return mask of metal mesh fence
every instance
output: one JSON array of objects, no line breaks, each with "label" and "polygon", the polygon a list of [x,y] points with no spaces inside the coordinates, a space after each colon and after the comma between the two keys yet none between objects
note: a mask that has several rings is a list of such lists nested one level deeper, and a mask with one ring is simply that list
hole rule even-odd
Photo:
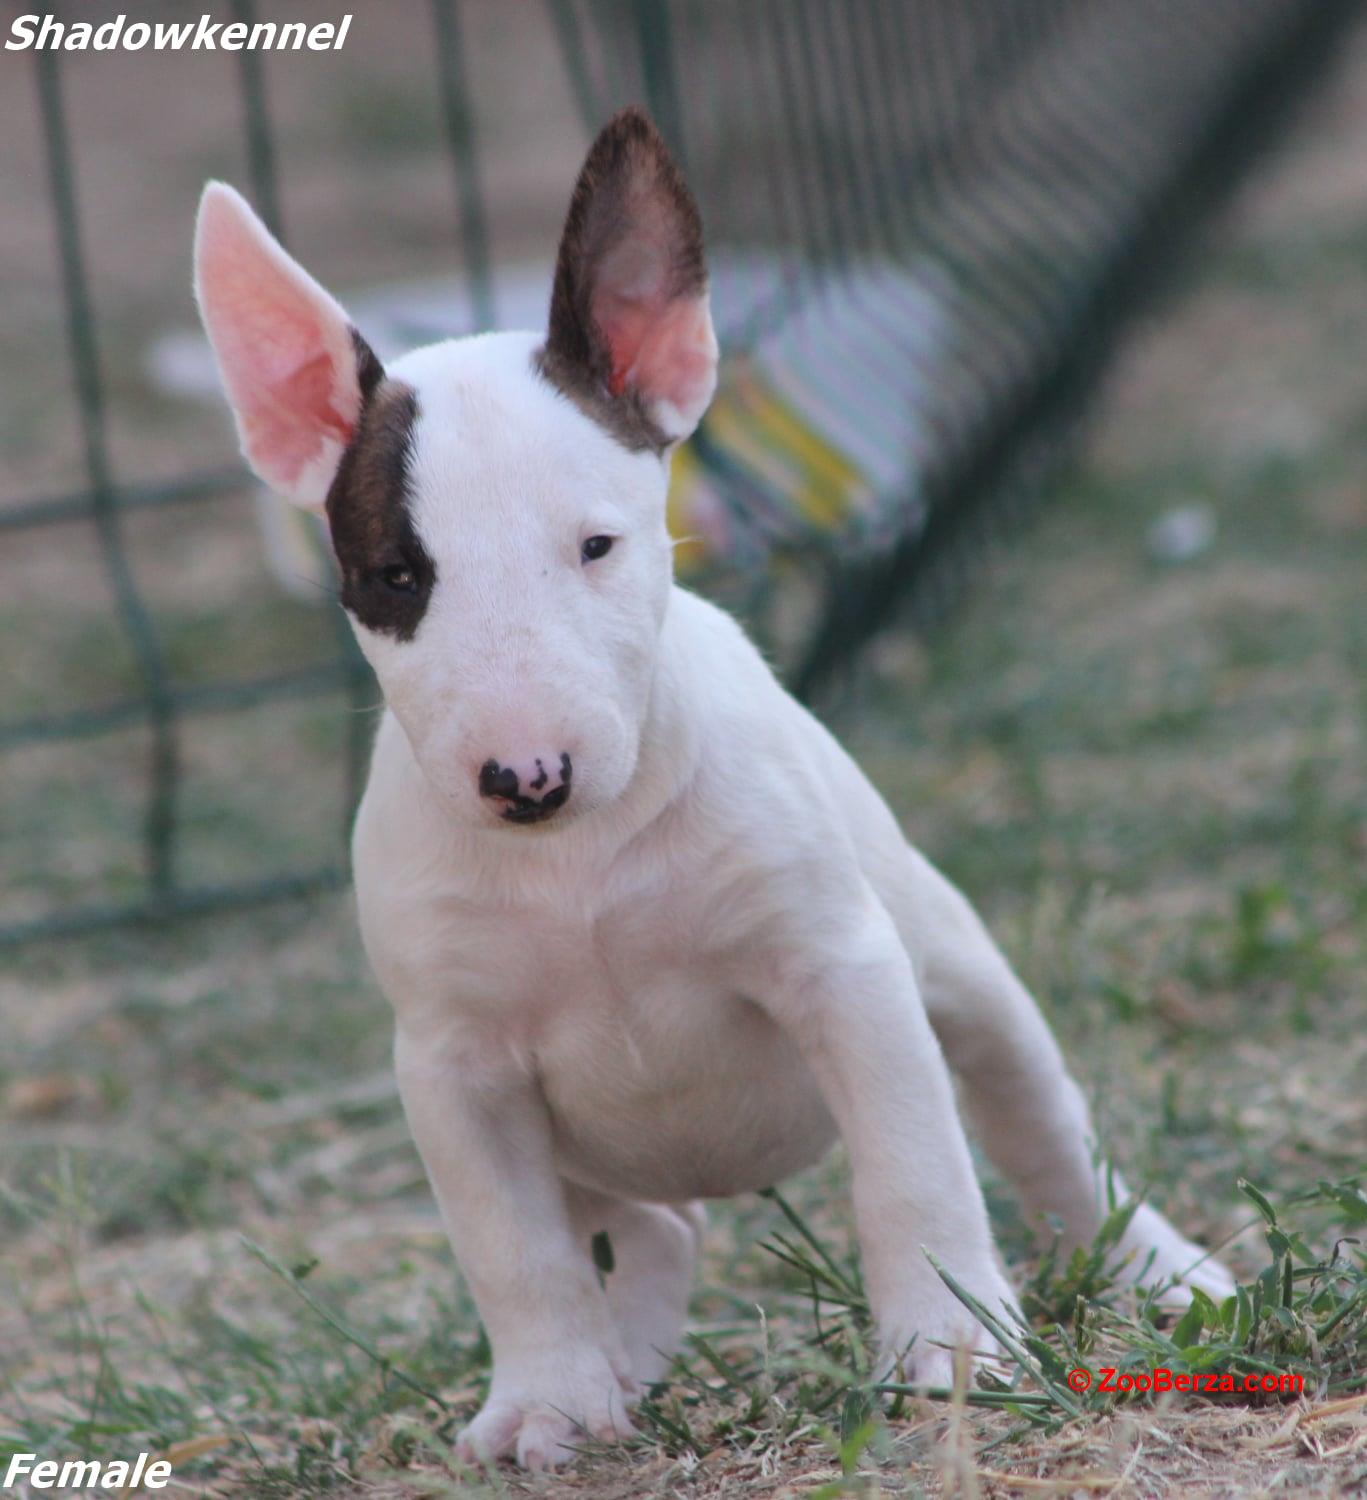
[{"label": "metal mesh fence", "polygon": [[[1230,182],[1357,8],[1340,0],[752,0],[549,0],[543,13],[586,136],[620,102],[645,100],[683,160],[707,219],[725,372],[717,404],[678,461],[670,503],[697,579],[752,618],[804,693],[827,680],[903,598],[931,613],[958,585],[993,532],[1043,484],[1121,323],[1216,193]],[[0,756],[138,732],[118,753],[140,762],[140,857],[103,886],[14,885],[0,938],[30,938],[335,885],[345,877],[341,837],[362,776],[374,690],[339,611],[328,614],[331,649],[305,663],[185,682],[128,548],[129,526],[241,490],[241,472],[183,466],[157,483],[120,484],[108,438],[111,393],[90,286],[91,231],[77,182],[84,141],[71,127],[62,53],[40,50],[30,59],[85,478],[79,491],[0,505],[0,531],[10,538],[81,531],[93,537],[111,596],[108,630],[131,659],[126,692],[91,690],[76,706],[0,718]],[[336,842],[305,862],[267,851],[232,881],[182,869],[184,743],[191,724],[312,696],[334,704],[342,749]],[[490,239],[480,134],[493,123],[473,107],[464,13],[455,0],[431,0],[426,10],[438,133],[453,189],[470,326],[495,321],[497,269]],[[261,54],[241,51],[236,79],[250,196],[278,233],[288,207]],[[232,0],[233,19],[254,22],[254,0]]]}]

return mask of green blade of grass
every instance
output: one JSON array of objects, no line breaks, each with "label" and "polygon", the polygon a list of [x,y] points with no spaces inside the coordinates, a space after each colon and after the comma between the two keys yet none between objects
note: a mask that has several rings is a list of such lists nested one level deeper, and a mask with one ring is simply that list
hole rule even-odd
[{"label": "green blade of grass", "polygon": [[[1052,1396],[1046,1393],[993,1391],[971,1388],[959,1394],[967,1404],[986,1408],[1007,1409],[1016,1407],[1046,1410],[1055,1410],[1057,1404]],[[955,1393],[950,1387],[921,1387],[899,1382],[875,1382],[868,1388],[876,1393],[918,1397],[935,1401],[950,1401],[955,1399]]]},{"label": "green blade of grass", "polygon": [[788,1221],[818,1257],[834,1281],[854,1303],[864,1303],[865,1299],[862,1288],[852,1283],[830,1254],[820,1239],[777,1189],[773,1187],[761,1190],[760,1195],[775,1202]]},{"label": "green blade of grass", "polygon": [[1032,1357],[1014,1334],[1006,1329],[1005,1325],[975,1297],[959,1284],[926,1246],[921,1249],[939,1276],[952,1293],[1007,1350],[1021,1367],[1045,1389],[1060,1408],[1074,1418],[1082,1416],[1082,1410],[1072,1399],[1045,1371],[1039,1361]]},{"label": "green blade of grass", "polygon": [[413,1377],[314,1297],[285,1266],[262,1247],[243,1236],[242,1243],[249,1253],[293,1290],[306,1306],[342,1339],[365,1355],[387,1375],[436,1406],[445,1414],[453,1409],[440,1395]]}]

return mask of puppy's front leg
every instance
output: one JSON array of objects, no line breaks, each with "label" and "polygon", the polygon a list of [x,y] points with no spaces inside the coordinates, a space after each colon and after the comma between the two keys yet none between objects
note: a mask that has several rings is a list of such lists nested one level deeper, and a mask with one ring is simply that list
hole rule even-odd
[{"label": "puppy's front leg", "polygon": [[554,1169],[549,1122],[535,1085],[509,1061],[477,1056],[450,1030],[419,1033],[400,1025],[396,1040],[396,1067],[402,1101],[458,1261],[474,1298],[493,1350],[494,1372],[486,1404],[457,1441],[461,1457],[490,1459],[515,1452],[518,1462],[535,1469],[569,1460],[584,1433],[606,1438],[631,1432],[624,1399],[631,1388],[630,1371],[587,1247],[574,1237],[562,1183]]},{"label": "puppy's front leg", "polygon": [[867,889],[847,917],[787,934],[793,947],[771,962],[772,982],[760,1002],[797,1041],[845,1141],[852,1165],[854,1207],[868,1288],[885,1355],[890,1361],[900,1356],[907,1378],[924,1385],[948,1385],[952,1379],[953,1354],[942,1346],[965,1342],[986,1353],[994,1343],[938,1277],[921,1248],[926,1246],[962,1284],[998,1315],[1015,1301],[1000,1268],[946,1065],[927,1018],[910,962],[886,911]]}]

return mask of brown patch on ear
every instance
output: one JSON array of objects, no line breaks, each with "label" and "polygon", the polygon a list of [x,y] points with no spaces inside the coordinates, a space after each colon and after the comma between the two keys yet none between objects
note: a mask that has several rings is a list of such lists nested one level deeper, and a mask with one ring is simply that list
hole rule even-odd
[{"label": "brown patch on ear", "polygon": [[384,378],[384,370],[378,358],[362,335],[353,327],[349,330],[357,362],[357,378],[362,400],[362,406],[369,402],[376,388]]},{"label": "brown patch on ear", "polygon": [[634,237],[646,240],[651,248],[666,255],[661,293],[668,300],[701,295],[707,282],[702,225],[696,203],[656,127],[643,109],[630,105],[617,113],[596,137],[576,182],[561,238],[552,291],[548,337],[535,362],[541,373],[630,450],[662,452],[670,443],[635,390],[622,387],[622,372],[614,368],[612,349],[594,314],[594,302],[607,261]]},{"label": "brown patch on ear", "polygon": [[[407,384],[387,378],[378,359],[358,333],[352,332],[363,404],[352,439],[344,453],[325,503],[333,546],[341,576],[340,603],[366,628],[407,640],[413,637],[425,611],[435,579],[435,567],[413,525],[409,505],[408,481],[412,430],[418,414],[417,395]],[[406,570],[412,580],[412,589],[393,587],[394,570]]]}]

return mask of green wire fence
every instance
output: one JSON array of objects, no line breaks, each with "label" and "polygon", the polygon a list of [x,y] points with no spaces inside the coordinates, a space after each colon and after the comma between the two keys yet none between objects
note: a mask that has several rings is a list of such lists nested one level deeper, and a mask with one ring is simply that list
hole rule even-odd
[{"label": "green wire fence", "polygon": [[[804,695],[830,685],[861,643],[903,606],[928,617],[960,589],[989,543],[1047,485],[1117,334],[1208,209],[1272,132],[1359,9],[1345,0],[672,0],[548,0],[544,11],[585,138],[622,102],[644,100],[679,154],[700,198],[712,245],[716,311],[727,365],[717,404],[677,463],[675,523],[696,537],[695,579],[748,616]],[[133,516],[167,514],[241,490],[241,471],[196,471],[154,484],[121,485],[108,445],[109,396],[88,272],[91,240],[77,187],[83,142],[72,130],[60,51],[31,57],[85,478],[81,492],[0,505],[0,534],[91,529],[112,594],[115,627],[136,661],[135,691],[67,710],[0,718],[0,755],[141,729],[147,749],[140,870],[115,893],[0,912],[0,941],[40,938],[334,887],[346,879],[342,835],[319,859],[230,882],[185,877],[180,860],[183,737],[188,724],[274,702],[336,701],[345,726],[339,823],[344,825],[362,782],[375,690],[339,610],[333,610],[335,649],[327,661],[188,686],[169,668],[163,631],[130,563],[126,531]],[[469,83],[467,18],[456,0],[430,0],[431,59],[473,327],[493,323],[496,290],[479,128]],[[289,206],[261,54],[236,54],[248,189],[266,220],[287,241]],[[254,0],[231,0],[232,19],[253,23]]]}]

